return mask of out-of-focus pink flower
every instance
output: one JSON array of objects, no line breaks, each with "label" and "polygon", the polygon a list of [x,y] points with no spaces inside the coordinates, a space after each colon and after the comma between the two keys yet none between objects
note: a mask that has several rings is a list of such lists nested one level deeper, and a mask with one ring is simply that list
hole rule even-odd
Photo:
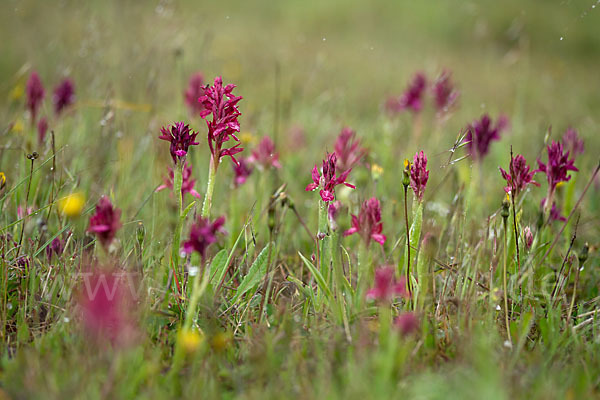
[{"label": "out-of-focus pink flower", "polygon": [[[196,180],[192,178],[192,166],[186,162],[182,171],[182,181],[181,192],[182,198],[186,193],[190,193],[194,197],[201,198],[201,196],[194,188]],[[173,188],[174,171],[172,167],[168,167],[168,175],[164,179],[164,184],[159,186],[156,190],[157,192],[169,188],[172,192]]]},{"label": "out-of-focus pink flower", "polygon": [[410,185],[415,195],[420,202],[422,202],[425,188],[427,183],[429,174],[429,170],[426,170],[427,164],[427,158],[423,151],[419,151],[421,152],[416,153],[413,160],[414,161],[410,168]]},{"label": "out-of-focus pink flower", "polygon": [[526,226],[524,229],[524,239],[526,246],[527,249],[530,249],[532,245],[533,241],[533,235],[529,226]]},{"label": "out-of-focus pink flower", "polygon": [[203,103],[199,102],[199,98],[204,95],[204,77],[202,73],[196,72],[191,76],[189,80],[188,85],[184,93],[184,98],[185,102],[188,107],[191,114],[195,116],[199,116],[204,109]]},{"label": "out-of-focus pink flower", "polygon": [[[223,88],[222,77],[216,77],[213,85],[205,89],[205,94],[198,99],[205,109],[200,112],[200,115],[203,119],[212,114],[212,121],[207,120],[208,132],[208,143],[215,165],[218,165],[220,159],[225,156],[230,156],[234,163],[238,163],[234,155],[242,151],[240,140],[236,135],[240,130],[240,126],[238,118],[241,114],[237,104],[243,97],[233,95],[232,91],[236,86],[230,83]],[[234,146],[223,149],[223,145],[232,138],[236,143]]]},{"label": "out-of-focus pink flower", "polygon": [[162,126],[161,131],[162,135],[158,138],[170,142],[170,153],[174,163],[177,164],[185,158],[190,146],[200,144],[194,141],[198,133],[190,130],[189,125],[182,122],[177,122],[166,128]]},{"label": "out-of-focus pink flower", "polygon": [[352,227],[345,232],[344,231],[344,236],[348,236],[357,233],[359,234],[367,246],[370,244],[371,239],[382,245],[385,244],[386,236],[382,234],[383,223],[381,221],[381,209],[379,200],[377,198],[373,197],[362,203],[358,216],[352,214]]},{"label": "out-of-focus pink flower", "polygon": [[532,179],[537,170],[530,171],[530,167],[523,156],[518,154],[515,157],[511,159],[510,163],[509,172],[505,171],[503,168],[499,167],[501,173],[503,177],[507,182],[507,185],[504,189],[507,194],[514,190],[515,197],[526,188],[529,183],[539,187],[541,185]]},{"label": "out-of-focus pink flower", "polygon": [[580,154],[584,154],[584,141],[578,135],[577,131],[570,127],[565,131],[561,141],[565,149],[569,151],[574,157]]},{"label": "out-of-focus pink flower", "polygon": [[251,155],[247,160],[252,163],[257,165],[259,169],[264,170],[271,168],[281,168],[279,161],[279,155],[276,151],[274,142],[266,135],[259,143],[256,148],[252,151]]},{"label": "out-of-focus pink flower", "polygon": [[346,170],[352,168],[361,161],[367,151],[360,146],[360,140],[356,136],[356,132],[347,127],[344,127],[337,138],[334,146],[334,150],[337,157],[337,163],[336,168],[340,170]]},{"label": "out-of-focus pink flower", "polygon": [[408,293],[406,289],[406,277],[401,277],[396,283],[394,268],[387,266],[378,268],[375,272],[375,278],[374,287],[367,291],[366,297],[369,299],[373,299],[382,302],[389,302],[396,297],[401,296],[406,298],[408,297]]},{"label": "out-of-focus pink flower", "polygon": [[69,79],[64,79],[54,90],[52,100],[54,105],[55,113],[58,115],[62,113],[66,108],[73,104],[75,100],[74,87],[73,82]]},{"label": "out-of-focus pink flower", "polygon": [[250,164],[247,159],[242,157],[238,159],[238,164],[233,163],[232,166],[234,173],[234,187],[238,187],[245,183],[251,174],[253,170],[252,166]]},{"label": "out-of-focus pink flower", "polygon": [[305,132],[301,125],[292,125],[288,131],[289,143],[292,148],[297,149],[304,147],[306,143]]},{"label": "out-of-focus pink flower", "polygon": [[137,334],[136,324],[133,317],[135,304],[126,273],[100,269],[93,272],[83,273],[83,282],[79,291],[79,303],[82,314],[82,320],[85,333],[97,343],[110,343],[114,346],[122,347],[133,343]]},{"label": "out-of-focus pink flower", "polygon": [[495,125],[492,122],[492,120],[488,114],[484,114],[479,120],[475,120],[472,124],[467,127],[467,137],[466,135],[467,148],[472,157],[477,160],[480,160],[488,154],[490,145],[493,140],[500,140],[500,133],[508,127],[508,119],[504,116],[499,117]]},{"label": "out-of-focus pink flower", "polygon": [[45,96],[45,90],[38,74],[36,71],[33,71],[30,76],[27,82],[26,87],[27,108],[28,108],[31,114],[32,124],[36,122],[37,113]]},{"label": "out-of-focus pink flower", "polygon": [[435,101],[435,105],[439,114],[448,112],[458,99],[460,92],[454,88],[454,86],[451,80],[451,73],[445,69],[435,81],[432,89]]},{"label": "out-of-focus pink flower", "polygon": [[26,209],[22,206],[18,206],[17,209],[17,217],[20,219],[30,215],[34,212],[34,207],[32,206],[26,208]]},{"label": "out-of-focus pink flower", "polygon": [[412,111],[413,113],[417,113],[421,111],[423,106],[423,98],[426,87],[426,76],[421,72],[417,72],[403,94],[398,98],[388,98],[386,105],[387,110],[392,113],[397,113],[406,110]]},{"label": "out-of-focus pink flower", "polygon": [[563,145],[559,142],[552,141],[550,145],[547,146],[548,162],[547,164],[542,163],[540,159],[537,160],[539,167],[538,171],[544,172],[546,174],[551,194],[553,193],[558,183],[570,181],[571,177],[568,173],[568,171],[579,171],[574,165],[574,159],[569,159],[569,151],[564,152]]},{"label": "out-of-focus pink flower", "polygon": [[[549,216],[549,221],[566,221],[566,218],[562,215],[561,214],[560,210],[556,207],[556,202],[553,201]],[[544,209],[546,205],[546,198],[545,198],[541,200],[540,206],[543,210]]]},{"label": "out-of-focus pink flower", "polygon": [[416,316],[414,312],[403,312],[395,318],[394,324],[397,329],[399,329],[400,333],[404,336],[408,336],[417,332],[420,324],[418,317]]},{"label": "out-of-focus pink flower", "polygon": [[37,125],[38,141],[40,144],[43,143],[48,129],[48,122],[46,117],[41,117]]},{"label": "out-of-focus pink flower", "polygon": [[306,187],[305,191],[312,191],[320,187],[320,196],[324,202],[329,202],[335,200],[335,186],[342,184],[351,188],[355,188],[355,186],[346,182],[347,177],[351,170],[351,169],[346,170],[338,176],[336,176],[336,169],[337,157],[335,153],[327,153],[325,159],[322,164],[322,170],[320,173],[316,164],[312,171],[312,176],[313,182]]},{"label": "out-of-focus pink flower", "polygon": [[116,233],[121,227],[122,225],[120,221],[121,211],[113,206],[109,198],[105,196],[102,196],[96,206],[95,214],[90,217],[88,230],[87,231],[95,234],[97,238],[105,248],[109,247],[115,237]]},{"label": "out-of-focus pink flower", "polygon": [[63,253],[65,245],[65,241],[57,236],[51,243],[51,244],[46,247],[46,255],[49,262],[51,261],[52,257],[53,254],[57,256],[57,257],[61,255]]},{"label": "out-of-focus pink flower", "polygon": [[198,217],[197,221],[191,227],[189,239],[183,243],[183,249],[185,253],[189,254],[195,251],[199,253],[204,261],[206,257],[207,248],[213,243],[217,241],[216,233],[224,233],[224,228],[225,218],[222,216],[211,222],[208,218]]}]

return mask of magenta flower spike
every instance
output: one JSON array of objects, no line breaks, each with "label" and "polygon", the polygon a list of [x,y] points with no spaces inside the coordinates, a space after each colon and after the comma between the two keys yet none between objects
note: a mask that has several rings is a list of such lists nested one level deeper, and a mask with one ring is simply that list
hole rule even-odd
[{"label": "magenta flower spike", "polygon": [[31,114],[32,125],[36,121],[37,113],[45,96],[45,90],[38,74],[36,71],[33,71],[30,76],[27,82],[26,87],[26,91],[27,107]]},{"label": "magenta flower spike", "polygon": [[479,120],[475,120],[472,124],[467,127],[467,137],[466,135],[467,148],[472,157],[477,160],[481,160],[488,154],[490,145],[492,141],[500,139],[500,133],[508,127],[508,119],[504,116],[499,117],[495,125],[493,124],[491,119],[488,114],[484,114]]},{"label": "magenta flower spike", "polygon": [[[192,178],[192,166],[186,162],[182,171],[182,180],[181,193],[182,197],[187,193],[199,199],[202,197],[194,188],[195,184],[195,179]],[[174,171],[172,167],[168,167],[168,174],[164,180],[164,184],[159,186],[156,190],[157,192],[169,188],[172,192],[173,188]]]},{"label": "magenta flower spike", "polygon": [[525,158],[521,155],[516,155],[510,162],[509,172],[505,171],[503,168],[499,167],[501,173],[503,177],[507,182],[507,185],[504,189],[507,194],[514,190],[515,197],[526,188],[528,184],[532,184],[536,186],[540,186],[540,184],[533,180],[536,170],[530,171],[530,167],[527,163]]},{"label": "magenta flower spike", "polygon": [[188,150],[190,146],[200,144],[194,141],[198,133],[191,130],[188,125],[183,122],[177,122],[166,128],[164,126],[161,130],[162,135],[158,138],[170,142],[170,151],[173,161],[176,165],[186,157]]},{"label": "magenta flower spike", "polygon": [[46,117],[41,117],[37,125],[38,141],[39,144],[43,143],[48,129],[48,121]]},{"label": "magenta flower spike", "polygon": [[334,146],[334,150],[337,157],[337,163],[336,168],[340,170],[345,170],[350,169],[357,165],[368,151],[360,146],[360,140],[356,136],[356,132],[347,127],[344,127],[337,138]]},{"label": "magenta flower spike", "polygon": [[346,170],[338,176],[336,176],[336,169],[337,157],[335,153],[326,153],[326,160],[323,160],[321,173],[316,164],[312,171],[312,176],[313,182],[306,187],[305,191],[312,191],[321,188],[320,193],[322,199],[325,203],[335,200],[335,186],[342,184],[353,189],[356,187],[346,181],[347,177],[351,170],[351,169]]},{"label": "magenta flower spike", "polygon": [[434,101],[438,114],[446,113],[455,105],[460,93],[459,91],[455,89],[453,84],[451,81],[451,73],[445,69],[434,83],[432,89],[434,97]]},{"label": "magenta flower spike", "polygon": [[247,159],[242,157],[238,159],[238,164],[231,164],[234,172],[234,187],[238,187],[245,183],[251,174],[253,170],[252,166],[250,164]]},{"label": "magenta flower spike", "polygon": [[184,99],[186,104],[189,109],[190,113],[195,116],[199,116],[204,109],[204,107],[202,103],[197,100],[204,95],[205,86],[204,85],[204,77],[202,73],[196,72],[191,76],[189,80],[188,85],[184,93]]},{"label": "magenta flower spike", "polygon": [[257,147],[252,151],[251,155],[247,160],[252,163],[257,165],[261,170],[266,170],[270,168],[281,168],[279,161],[279,155],[276,151],[274,142],[266,135],[259,143]]},{"label": "magenta flower spike", "polygon": [[403,336],[408,336],[413,334],[417,332],[420,323],[418,318],[414,312],[407,311],[409,312],[403,312],[395,318],[394,325],[398,329]]},{"label": "magenta flower spike", "polygon": [[223,226],[225,222],[225,218],[222,216],[211,222],[208,218],[198,217],[197,221],[192,226],[190,232],[189,240],[183,243],[183,251],[188,254],[192,253],[194,251],[199,253],[203,260],[205,259],[207,250],[209,246],[217,241],[216,234],[225,232]]},{"label": "magenta flower spike", "polygon": [[[214,85],[205,89],[205,94],[199,97],[198,101],[203,105],[204,109],[200,112],[200,116],[205,120],[207,116],[212,115],[212,120],[206,120],[208,128],[208,143],[212,156],[215,167],[217,166],[221,158],[228,155],[236,165],[238,162],[234,156],[242,151],[241,144],[236,134],[240,132],[240,126],[238,118],[241,114],[238,108],[237,104],[243,97],[233,95],[232,91],[236,86],[230,83],[223,88],[222,77],[215,78]],[[223,145],[232,138],[236,143],[231,147],[223,149]]]},{"label": "magenta flower spike", "polygon": [[524,229],[524,239],[526,246],[527,249],[529,250],[531,247],[533,243],[533,238],[534,240],[533,234],[529,226],[526,226]]},{"label": "magenta flower spike", "polygon": [[426,170],[427,162],[427,158],[423,151],[419,151],[421,152],[415,154],[413,161],[413,163],[410,167],[410,185],[415,195],[420,202],[422,202],[425,188],[428,180],[429,174],[429,170]]},{"label": "magenta flower spike", "polygon": [[367,299],[371,299],[386,303],[387,303],[399,296],[406,298],[408,298],[408,293],[406,289],[406,277],[401,277],[397,283],[395,276],[394,268],[387,266],[378,268],[375,272],[375,280],[373,289],[368,290],[366,295]]},{"label": "magenta flower spike", "polygon": [[423,105],[423,97],[426,87],[426,76],[421,72],[417,72],[414,76],[411,82],[399,100],[401,109],[405,110],[409,110],[415,113],[421,112]]},{"label": "magenta flower spike", "polygon": [[56,115],[60,115],[64,110],[73,104],[75,100],[74,87],[73,82],[69,79],[64,79],[54,90],[52,100],[54,108]]},{"label": "magenta flower spike", "polygon": [[579,171],[574,165],[574,159],[569,160],[569,151],[564,152],[563,145],[559,142],[552,141],[550,145],[547,146],[548,162],[547,164],[542,163],[539,159],[537,160],[539,168],[538,171],[544,172],[546,174],[549,186],[549,192],[553,193],[558,183],[570,181],[571,177],[568,173],[568,171]]},{"label": "magenta flower spike", "polygon": [[367,247],[372,239],[373,240],[381,245],[385,244],[386,236],[382,234],[383,223],[381,221],[381,209],[379,200],[374,197],[362,203],[358,216],[352,214],[352,227],[344,232],[344,236],[348,236],[357,233],[360,235]]},{"label": "magenta flower spike", "polygon": [[571,153],[574,157],[580,154],[584,154],[584,141],[578,135],[577,131],[573,128],[569,127],[565,132],[561,140],[563,147]]},{"label": "magenta flower spike", "polygon": [[[552,201],[552,206],[549,213],[549,221],[566,221],[566,219],[557,208],[556,202]],[[543,198],[540,204],[540,206],[544,211],[546,204],[546,198]]]},{"label": "magenta flower spike", "polygon": [[53,240],[50,245],[47,246],[45,250],[48,261],[49,262],[51,261],[52,257],[53,254],[57,256],[58,257],[63,253],[65,245],[65,241],[63,240],[58,237],[54,239]]},{"label": "magenta flower spike", "polygon": [[96,206],[95,214],[90,217],[89,224],[87,231],[95,234],[97,238],[106,249],[112,242],[117,232],[121,227],[122,225],[120,221],[121,211],[113,206],[108,197],[102,195]]}]

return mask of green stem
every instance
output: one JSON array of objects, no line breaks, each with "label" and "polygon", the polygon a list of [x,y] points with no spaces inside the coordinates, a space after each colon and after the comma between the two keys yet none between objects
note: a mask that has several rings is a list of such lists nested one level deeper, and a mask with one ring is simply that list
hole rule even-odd
[{"label": "green stem", "polygon": [[508,244],[507,236],[508,232],[507,225],[507,218],[503,218],[504,223],[504,236],[503,259],[503,285],[504,305],[505,321],[507,333],[507,339],[512,345],[512,341],[511,339],[509,322],[508,311],[507,288],[507,242]]},{"label": "green stem", "polygon": [[205,218],[209,216],[212,203],[212,198],[213,194],[218,160],[215,160],[211,155],[211,161],[210,159],[208,178],[206,191],[203,203],[201,216]]},{"label": "green stem", "polygon": [[412,299],[412,290],[410,266],[411,262],[410,236],[409,231],[410,231],[408,219],[407,202],[407,198],[408,186],[404,184],[404,204],[405,220],[406,232],[407,254],[407,274],[406,272],[407,280],[408,292],[411,299]]},{"label": "green stem", "polygon": [[174,168],[173,187],[173,194],[176,200],[177,208],[177,220],[173,238],[172,251],[171,258],[174,271],[175,273],[178,269],[179,251],[181,234],[183,221],[181,217],[182,211],[182,204],[183,202],[181,190],[182,184],[182,172],[184,164],[185,163],[181,162]]}]

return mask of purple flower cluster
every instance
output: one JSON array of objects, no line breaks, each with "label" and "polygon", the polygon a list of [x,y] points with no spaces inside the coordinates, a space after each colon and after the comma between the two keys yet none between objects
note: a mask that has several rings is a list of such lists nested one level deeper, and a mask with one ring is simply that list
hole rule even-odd
[{"label": "purple flower cluster", "polygon": [[453,105],[455,105],[460,93],[459,91],[455,89],[450,79],[452,74],[448,71],[444,70],[434,83],[432,90],[434,98],[434,103],[439,113],[447,112]]},{"label": "purple flower cluster", "polygon": [[364,201],[358,215],[352,215],[352,227],[345,232],[344,231],[344,236],[348,236],[357,233],[359,234],[367,246],[370,244],[371,239],[382,245],[386,242],[386,236],[382,234],[383,225],[381,221],[381,208],[379,200],[374,197]]},{"label": "purple flower cluster", "polygon": [[548,163],[544,164],[541,160],[537,160],[539,168],[538,170],[546,174],[549,186],[549,192],[553,194],[557,184],[561,182],[568,182],[572,177],[567,173],[570,171],[579,171],[574,165],[574,159],[569,159],[569,151],[564,151],[562,143],[553,141],[547,147]]},{"label": "purple flower cluster", "polygon": [[320,187],[320,196],[324,202],[329,202],[335,200],[335,186],[342,184],[351,188],[355,188],[355,186],[347,182],[346,181],[347,177],[351,170],[351,169],[346,170],[338,176],[336,176],[336,171],[337,157],[335,153],[327,153],[325,160],[323,160],[321,173],[316,164],[312,171],[312,178],[313,182],[306,187],[305,191],[312,191]]},{"label": "purple flower cluster", "polygon": [[30,76],[27,82],[26,87],[26,91],[27,107],[31,114],[32,125],[36,120],[38,111],[44,99],[45,95],[45,90],[42,83],[40,78],[37,72],[33,71]]},{"label": "purple flower cluster", "polygon": [[[241,114],[238,108],[237,104],[243,97],[233,95],[232,91],[236,86],[232,84],[228,84],[224,88],[221,77],[216,77],[213,85],[205,89],[205,94],[201,96],[198,100],[205,108],[199,113],[203,119],[212,114],[212,120],[207,120],[208,132],[208,143],[212,156],[215,167],[223,156],[230,156],[235,163],[238,163],[234,155],[244,150],[239,147],[241,143],[236,135],[240,130],[240,126],[238,118]],[[223,149],[223,145],[232,138],[236,143],[234,146]]]},{"label": "purple flower cluster", "polygon": [[466,139],[468,151],[474,159],[481,160],[489,151],[489,147],[492,141],[500,139],[500,133],[508,127],[508,119],[504,116],[500,116],[495,124],[492,123],[492,120],[488,114],[484,114],[480,119],[475,121],[467,127],[467,134]]},{"label": "purple flower cluster", "polygon": [[239,159],[237,164],[231,164],[234,172],[234,187],[238,187],[245,183],[251,174],[253,170],[252,166],[247,159],[243,157]]},{"label": "purple flower cluster", "polygon": [[415,113],[420,112],[423,106],[423,98],[426,87],[426,76],[421,72],[417,72],[403,94],[398,98],[389,98],[386,104],[388,111],[393,113],[397,113],[405,110],[409,110]]},{"label": "purple flower cluster", "polygon": [[162,126],[161,131],[162,135],[158,138],[170,142],[170,153],[175,165],[184,160],[191,145],[198,145],[199,143],[194,141],[198,133],[190,130],[189,126],[183,122],[177,122],[166,128]]},{"label": "purple flower cluster", "polygon": [[90,217],[88,230],[87,231],[95,234],[97,238],[106,249],[112,242],[117,232],[121,227],[122,225],[120,221],[121,211],[113,206],[108,197],[102,195],[96,206],[95,213]]},{"label": "purple flower cluster", "polygon": [[252,151],[251,155],[247,160],[252,163],[257,165],[261,170],[265,170],[271,168],[281,168],[281,164],[279,162],[279,155],[276,151],[274,143],[269,136],[265,136],[259,143],[257,147]]},{"label": "purple flower cluster", "polygon": [[75,100],[75,95],[74,86],[73,82],[69,79],[64,79],[54,90],[52,100],[54,107],[55,113],[59,115],[67,108],[73,104]]},{"label": "purple flower cluster", "polygon": [[394,268],[387,266],[378,268],[375,272],[375,280],[373,289],[368,290],[366,295],[368,299],[373,299],[382,302],[387,303],[394,299],[396,296],[408,297],[408,293],[406,289],[406,277],[401,277],[397,283],[395,276]]},{"label": "purple flower cluster", "polygon": [[337,138],[334,146],[334,150],[337,157],[337,163],[336,167],[340,170],[345,170],[353,168],[357,164],[358,164],[368,151],[360,146],[360,140],[356,138],[356,132],[347,127],[344,127]]},{"label": "purple flower cluster", "polygon": [[421,203],[422,202],[425,188],[429,177],[429,172],[426,168],[427,164],[427,158],[423,151],[419,151],[421,152],[415,154],[413,163],[410,168],[410,185],[415,195]]},{"label": "purple flower cluster", "polygon": [[194,251],[199,253],[203,260],[206,258],[206,253],[209,246],[217,241],[216,235],[219,233],[224,233],[224,228],[225,218],[222,216],[211,222],[208,218],[198,217],[197,221],[192,226],[190,232],[189,240],[183,243],[183,251],[188,254],[192,253]]},{"label": "purple flower cluster", "polygon": [[[182,180],[181,193],[182,197],[187,193],[197,198],[201,198],[200,194],[194,189],[195,183],[195,179],[192,178],[192,166],[186,162],[182,171]],[[159,186],[156,190],[157,192],[168,188],[169,189],[173,190],[174,171],[172,167],[168,167],[168,174],[164,180],[164,184]]]},{"label": "purple flower cluster", "polygon": [[584,141],[578,135],[577,131],[570,127],[564,133],[561,141],[563,146],[575,157],[576,156],[584,153]]},{"label": "purple flower cluster", "polygon": [[188,107],[191,114],[195,116],[199,116],[204,109],[204,107],[202,103],[198,101],[200,97],[204,95],[204,77],[202,73],[198,72],[191,76],[189,80],[188,85],[184,93],[184,98],[185,102]]},{"label": "purple flower cluster", "polygon": [[509,172],[505,171],[503,168],[499,167],[501,173],[503,177],[507,182],[507,185],[504,189],[507,194],[514,190],[514,195],[516,196],[526,188],[529,183],[540,187],[540,184],[533,180],[536,170],[530,171],[530,167],[527,163],[526,159],[521,155],[516,155],[510,162]]}]

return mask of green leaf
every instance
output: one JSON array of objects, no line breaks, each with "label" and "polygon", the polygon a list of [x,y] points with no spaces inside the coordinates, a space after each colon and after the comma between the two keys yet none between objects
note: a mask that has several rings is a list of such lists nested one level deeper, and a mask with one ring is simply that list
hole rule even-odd
[{"label": "green leaf", "polygon": [[270,244],[267,244],[256,258],[240,285],[238,286],[236,294],[232,301],[234,304],[247,292],[257,287],[262,280],[266,273],[267,267],[268,256]]},{"label": "green leaf", "polygon": [[211,278],[210,282],[213,286],[216,283],[220,282],[220,279],[218,280],[215,278],[222,277],[225,273],[226,268],[228,264],[227,261],[229,260],[228,253],[227,249],[222,249],[214,256],[212,261],[210,265],[210,270]]},{"label": "green leaf", "polygon": [[307,267],[316,279],[318,287],[324,292],[328,299],[332,299],[332,294],[330,288],[328,287],[324,278],[318,269],[307,259],[299,252],[298,253]]}]

